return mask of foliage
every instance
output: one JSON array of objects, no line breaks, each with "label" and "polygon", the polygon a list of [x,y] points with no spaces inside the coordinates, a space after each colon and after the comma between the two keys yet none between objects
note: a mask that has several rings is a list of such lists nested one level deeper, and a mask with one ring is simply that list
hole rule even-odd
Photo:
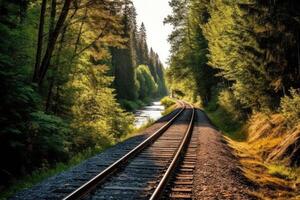
[{"label": "foliage", "polygon": [[231,91],[227,89],[224,89],[220,91],[218,97],[218,105],[223,109],[235,119],[242,119],[243,117],[243,113],[240,111],[241,103],[237,100],[232,92],[233,91]]},{"label": "foliage", "polygon": [[120,138],[122,134],[126,134],[130,129],[129,125],[133,123],[133,117],[129,114],[127,114],[122,110],[114,97],[112,89],[108,87],[113,80],[105,75],[105,67],[103,70],[103,66],[93,67],[95,65],[84,62],[77,66],[80,73],[78,79],[74,80],[70,83],[72,88],[76,91],[73,95],[76,100],[71,109],[73,117],[72,128],[75,135],[75,140],[74,144],[76,149],[102,146],[104,144]]},{"label": "foliage", "polygon": [[[170,4],[174,12],[164,20],[173,25],[175,29],[169,38],[172,47],[170,63],[171,67],[167,74],[171,89],[179,88],[183,94],[192,96],[200,95],[205,106],[210,99],[212,91],[217,82],[225,88],[231,91],[229,97],[237,103],[239,111],[246,114],[250,111],[262,111],[277,110],[281,99],[291,87],[299,88],[299,58],[297,54],[299,47],[299,18],[295,11],[300,11],[295,1],[279,1],[275,3],[268,2],[264,3],[253,0],[249,1],[234,1],[230,2],[222,0],[211,2],[204,0],[172,0]],[[190,90],[178,86],[179,79],[182,85],[186,78],[191,84]],[[295,6],[293,10],[291,5]]]},{"label": "foliage", "polygon": [[287,120],[291,125],[295,125],[300,122],[300,95],[299,90],[291,89],[290,92],[290,96],[285,96],[281,99],[280,108],[281,113],[284,115]]},{"label": "foliage", "polygon": [[174,99],[173,99],[167,96],[165,97],[160,100],[161,104],[165,106],[167,108],[177,103],[176,102]]},{"label": "foliage", "polygon": [[143,106],[145,104],[138,101],[130,101],[125,99],[121,99],[119,100],[118,100],[120,104],[122,107],[123,108],[128,111],[134,111]]},{"label": "foliage", "polygon": [[15,183],[3,191],[2,191],[0,195],[0,199],[6,199],[10,197],[14,194],[24,189],[29,188],[42,181],[54,175],[67,170],[74,166],[78,165],[78,164],[87,159],[99,153],[104,150],[110,146],[108,143],[105,147],[104,145],[101,149],[85,149],[84,151],[77,154],[73,156],[72,157],[69,161],[56,163],[54,167],[48,168],[42,168],[34,171],[30,174],[25,176],[20,179]]},{"label": "foliage", "polygon": [[[115,77],[113,85],[116,90],[118,100],[124,102],[124,108],[131,110],[133,110],[136,106],[132,105],[139,100],[145,101],[148,98],[153,98],[162,96],[167,93],[164,77],[164,69],[158,55],[151,48],[150,53],[148,48],[146,28],[144,24],[142,23],[139,28],[137,27],[136,16],[136,12],[134,6],[131,1],[125,1],[125,4],[122,10],[121,15],[123,24],[122,31],[122,36],[129,39],[122,43],[123,46],[111,48],[112,62],[111,70],[110,71],[111,75]],[[140,65],[146,66],[147,68],[141,69]],[[153,79],[155,86],[151,83]],[[151,93],[144,93],[149,91]]]},{"label": "foliage", "polygon": [[169,84],[171,89],[177,93],[180,91],[184,96],[188,96],[193,101],[197,101],[199,94],[203,103],[207,104],[211,97],[211,92],[212,88],[216,82],[214,75],[215,71],[207,65],[207,42],[203,35],[202,31],[199,26],[202,22],[202,13],[199,13],[201,9],[201,5],[195,1],[173,0],[170,3],[173,10],[173,14],[168,16],[165,20],[165,23],[173,24],[174,30],[169,37],[169,40],[171,44],[171,51],[170,68],[167,74]]},{"label": "foliage", "polygon": [[172,106],[165,108],[165,110],[161,113],[164,117],[165,116],[171,113],[176,109],[176,105],[174,103]]},{"label": "foliage", "polygon": [[245,140],[247,135],[244,134],[241,129],[244,121],[241,119],[236,118],[232,113],[228,112],[228,109],[227,109],[222,106],[220,106],[218,102],[222,101],[221,100],[219,94],[219,92],[216,88],[212,93],[213,95],[210,102],[208,104],[205,108],[205,110],[212,123],[219,129],[228,137],[234,140],[240,141],[244,141]]},{"label": "foliage", "polygon": [[138,83],[136,78],[137,62],[137,43],[138,36],[135,18],[135,11],[131,1],[97,1],[79,0],[71,1],[67,0],[15,1],[2,0],[0,4],[0,91],[1,95],[0,114],[0,155],[2,159],[0,166],[0,186],[1,190],[26,174],[38,171],[45,171],[59,163],[66,163],[73,157],[89,149],[93,151],[116,143],[132,130],[133,114],[125,112],[118,102],[122,96],[126,101],[133,100],[142,105],[141,100],[146,101],[155,96],[161,95],[166,92],[164,84],[164,70],[157,54],[153,53],[152,57],[151,68],[155,74],[151,74],[148,65],[144,70],[142,76],[146,79],[149,94],[138,100]]},{"label": "foliage", "polygon": [[297,176],[295,172],[291,169],[283,165],[269,165],[267,166],[268,170],[268,173],[279,178],[282,178],[288,180],[293,180],[297,179]]},{"label": "foliage", "polygon": [[[300,28],[299,23],[293,18],[294,13],[289,11],[290,6],[282,1],[275,4],[269,3],[264,4],[253,0],[248,2],[233,2],[217,1],[211,5],[207,5],[210,15],[208,21],[202,26],[204,34],[209,43],[209,48],[210,56],[209,63],[211,66],[220,70],[219,75],[227,80],[237,100],[243,104],[243,108],[249,108],[253,110],[259,110],[272,109],[278,106],[280,99],[287,88],[298,85],[297,77],[299,73],[294,64],[297,59],[296,55],[288,55],[287,52],[297,48],[296,36],[297,32],[289,27],[285,22],[294,23],[296,29]],[[285,78],[291,77],[290,82]],[[273,22],[274,16],[277,20]],[[296,70],[296,73],[291,72]],[[280,9],[285,7],[287,9]]]},{"label": "foliage", "polygon": [[151,97],[153,97],[157,92],[157,85],[148,67],[144,65],[140,65],[137,69],[137,77],[139,88],[138,92],[139,96],[139,99],[143,100],[144,99]]}]

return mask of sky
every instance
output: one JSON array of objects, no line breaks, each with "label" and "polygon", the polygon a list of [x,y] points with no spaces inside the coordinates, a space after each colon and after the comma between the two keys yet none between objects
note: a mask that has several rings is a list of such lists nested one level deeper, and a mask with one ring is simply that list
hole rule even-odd
[{"label": "sky", "polygon": [[169,25],[164,25],[163,23],[164,19],[167,15],[171,13],[171,8],[169,7],[168,0],[133,0],[138,15],[137,18],[138,25],[144,22],[146,28],[147,34],[147,41],[149,48],[152,47],[155,52],[157,52],[165,66],[166,67],[169,54],[170,46],[167,40],[169,35],[173,28]]}]

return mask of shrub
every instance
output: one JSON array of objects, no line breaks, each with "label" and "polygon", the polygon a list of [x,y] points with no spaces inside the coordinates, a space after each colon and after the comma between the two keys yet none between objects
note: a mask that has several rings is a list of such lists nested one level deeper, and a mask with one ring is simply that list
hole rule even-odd
[{"label": "shrub", "polygon": [[175,100],[171,99],[171,98],[166,96],[166,98],[165,96],[162,100],[161,98],[161,101],[160,101],[162,105],[163,105],[167,108],[175,104],[177,102]]},{"label": "shrub", "polygon": [[283,114],[290,125],[294,125],[300,122],[300,91],[295,89],[291,89],[290,92],[290,96],[286,96],[281,99],[280,108],[281,113]]},{"label": "shrub", "polygon": [[240,111],[241,107],[241,105],[237,100],[234,95],[230,90],[226,89],[225,89],[221,91],[218,96],[218,103],[227,113],[231,114],[234,119],[241,119],[242,117],[242,112]]},{"label": "shrub", "polygon": [[32,149],[33,147],[33,152],[28,152],[31,156],[32,159],[36,159],[37,163],[36,164],[40,163],[40,161],[44,159],[48,161],[46,162],[64,161],[68,158],[69,148],[68,136],[70,136],[70,130],[68,124],[58,117],[52,115],[48,115],[43,112],[39,111],[37,112],[31,113],[32,120],[29,125],[30,126],[28,135],[31,141]]},{"label": "shrub", "polygon": [[133,111],[139,108],[138,102],[137,104],[136,102],[123,99],[120,99],[119,102],[122,108],[123,108],[128,111]]}]

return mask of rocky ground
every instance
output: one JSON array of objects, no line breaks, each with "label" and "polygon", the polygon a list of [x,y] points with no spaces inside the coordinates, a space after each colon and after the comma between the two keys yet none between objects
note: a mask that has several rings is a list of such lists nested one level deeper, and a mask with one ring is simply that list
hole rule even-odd
[{"label": "rocky ground", "polygon": [[197,151],[197,165],[195,170],[194,189],[194,195],[195,199],[208,200],[225,200],[256,199],[248,193],[254,189],[253,185],[246,180],[241,171],[237,158],[233,156],[231,150],[224,141],[220,132],[219,132],[212,126],[204,113],[198,110],[198,121],[194,130],[199,132],[199,139],[198,137],[199,145]]}]

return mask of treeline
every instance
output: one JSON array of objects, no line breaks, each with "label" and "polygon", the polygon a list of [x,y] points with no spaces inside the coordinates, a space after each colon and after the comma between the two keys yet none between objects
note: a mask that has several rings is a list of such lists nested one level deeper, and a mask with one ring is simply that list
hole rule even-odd
[{"label": "treeline", "polygon": [[26,0],[18,1],[0,0],[0,7],[0,110],[0,155],[1,159],[0,170],[0,189],[17,178],[38,169],[46,169],[60,162],[65,162],[75,155],[89,149],[101,149],[118,141],[120,137],[131,130],[133,119],[132,114],[125,112],[118,102],[125,100],[135,101],[162,95],[166,92],[163,75],[163,67],[156,53],[152,50],[148,52],[145,27],[141,26],[140,31],[137,31],[134,8],[131,1],[127,0],[122,1],[100,0],[91,1],[85,0],[48,0],[32,1]]},{"label": "treeline", "polygon": [[[124,44],[124,48],[120,49],[115,47],[111,48],[112,56],[112,66],[111,73],[115,78],[114,83],[119,101],[127,110],[132,110],[142,102],[148,102],[151,98],[163,96],[167,93],[164,77],[164,70],[163,65],[160,60],[158,54],[154,52],[152,48],[148,49],[146,28],[143,22],[138,28],[136,18],[137,14],[134,6],[131,1],[126,1],[122,20],[124,25],[122,29],[123,37],[128,38]],[[153,79],[153,81],[143,80],[145,79]],[[148,91],[148,87],[153,89]],[[147,66],[146,68],[142,66],[141,65]],[[147,77],[149,75],[152,77]],[[150,74],[147,72],[150,71]]]},{"label": "treeline", "polygon": [[[174,12],[165,19],[165,23],[173,24],[174,30],[169,39],[172,46],[172,52],[168,77],[173,93],[183,96],[188,96],[194,100],[200,96],[203,105],[209,105],[213,101],[218,101],[218,105],[225,109],[229,113],[236,118],[245,118],[255,112],[282,112],[289,121],[299,122],[300,116],[299,106],[300,70],[300,3],[295,0],[266,1],[248,0],[232,1],[218,0],[214,1],[206,0],[171,0],[170,5]],[[183,80],[182,84],[177,82]]]}]

